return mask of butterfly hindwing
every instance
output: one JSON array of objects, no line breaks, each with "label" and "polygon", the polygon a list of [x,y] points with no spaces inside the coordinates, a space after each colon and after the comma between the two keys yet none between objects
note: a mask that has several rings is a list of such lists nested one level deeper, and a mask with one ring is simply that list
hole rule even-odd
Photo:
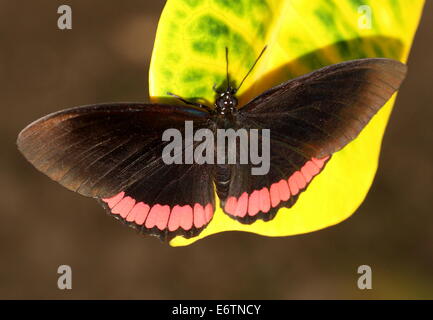
[{"label": "butterfly hindwing", "polygon": [[221,202],[223,210],[232,217],[244,223],[250,223],[259,218],[265,220],[272,219],[279,208],[293,206],[300,193],[305,190],[314,177],[322,171],[332,154],[357,137],[360,132],[399,87],[406,74],[406,66],[398,61],[387,59],[376,58],[355,60],[329,66],[284,83],[265,92],[240,109],[236,120],[245,128],[270,129],[270,169],[266,175],[251,175],[251,164],[239,164],[231,165],[231,176],[230,185]]},{"label": "butterfly hindwing", "polygon": [[195,128],[209,128],[209,114],[195,108],[164,105],[150,105],[129,103],[86,106],[69,109],[49,115],[31,124],[20,133],[17,143],[21,152],[37,169],[69,189],[83,195],[96,198],[112,215],[144,233],[170,239],[176,235],[192,236],[200,232],[213,216],[214,208],[214,192],[212,180],[212,166],[205,164],[179,164],[165,165],[162,159],[162,152],[167,143],[161,140],[164,130],[171,128],[184,132],[185,121],[194,121]]}]

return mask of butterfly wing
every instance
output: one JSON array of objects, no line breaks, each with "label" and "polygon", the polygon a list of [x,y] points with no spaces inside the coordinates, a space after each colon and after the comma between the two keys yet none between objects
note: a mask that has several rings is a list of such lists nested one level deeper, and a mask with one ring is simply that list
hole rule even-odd
[{"label": "butterfly wing", "polygon": [[[251,165],[243,164],[232,165],[230,185],[222,203],[223,211],[244,223],[250,223],[259,218],[266,220],[272,219],[279,208],[293,206],[301,192],[305,190],[314,177],[322,171],[331,155],[356,138],[363,128],[399,87],[406,74],[406,66],[398,61],[387,59],[376,58],[355,60],[329,66],[284,83],[265,92],[240,109],[237,119],[242,126],[251,129],[270,129],[270,171],[265,175],[251,175]],[[259,135],[259,145],[261,142],[261,135]]]},{"label": "butterfly wing", "polygon": [[[165,105],[123,104],[109,104],[78,107],[51,114],[36,121],[24,129],[19,135],[17,143],[20,151],[37,169],[69,189],[85,196],[96,198],[113,216],[144,233],[169,239],[176,235],[192,236],[197,234],[209,223],[214,211],[214,192],[210,165],[185,164],[181,165],[174,164],[167,165],[163,162],[162,155],[164,148],[169,142],[161,140],[163,132],[170,127],[184,133],[185,121],[193,120],[195,129],[209,128],[209,113],[194,108]],[[186,151],[183,144],[182,152]]]}]

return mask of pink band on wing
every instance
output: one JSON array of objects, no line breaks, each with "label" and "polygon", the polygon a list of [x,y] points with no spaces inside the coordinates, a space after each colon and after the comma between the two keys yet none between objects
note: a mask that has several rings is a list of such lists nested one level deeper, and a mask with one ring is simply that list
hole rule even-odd
[{"label": "pink band on wing", "polygon": [[196,228],[200,228],[207,223],[206,220],[205,211],[203,206],[197,203],[194,206],[194,225]]},{"label": "pink band on wing", "polygon": [[128,196],[126,197],[125,197],[118,203],[112,208],[111,212],[114,214],[121,214],[119,215],[123,218],[126,218],[134,206],[135,204],[135,200]]},{"label": "pink band on wing", "polygon": [[229,197],[226,202],[225,207],[225,211],[233,215],[234,215],[236,210],[238,200],[234,197]]},{"label": "pink band on wing", "polygon": [[270,200],[270,196],[268,188],[264,187],[259,192],[260,210],[263,212],[267,212],[270,210],[271,206]]},{"label": "pink band on wing", "polygon": [[329,159],[329,156],[319,159],[315,158],[312,158],[312,161],[320,168],[322,168],[323,167],[325,162]]},{"label": "pink band on wing", "polygon": [[176,206],[175,205],[171,211],[171,212],[168,224],[168,229],[169,231],[173,231],[177,230],[180,226],[181,214],[181,207],[177,205]]},{"label": "pink band on wing", "polygon": [[248,208],[248,214],[251,216],[255,216],[260,210],[260,194],[258,190],[254,190],[249,197]]},{"label": "pink band on wing", "polygon": [[168,220],[170,213],[170,206],[166,205],[155,204],[150,210],[147,218],[145,222],[145,227],[150,229],[156,226],[159,230],[164,230],[167,226]]},{"label": "pink band on wing", "polygon": [[270,188],[270,195],[271,205],[272,207],[276,207],[280,202],[279,186],[278,183],[273,183]]},{"label": "pink band on wing", "polygon": [[138,225],[143,225],[145,221],[150,210],[150,207],[146,204],[142,202],[140,202],[136,204],[129,214],[128,217],[131,215],[131,219],[130,217],[131,220],[133,215],[133,221]]},{"label": "pink band on wing", "polygon": [[290,197],[291,196],[290,191],[288,184],[286,180],[282,179],[276,184],[278,184],[278,188],[281,202],[282,201],[287,201]]},{"label": "pink band on wing", "polygon": [[210,223],[209,222],[212,218],[214,213],[214,209],[212,205],[212,203],[211,205],[210,203],[205,206],[205,211],[206,223]]},{"label": "pink band on wing", "polygon": [[189,230],[192,228],[193,224],[193,211],[192,207],[188,205],[182,206],[177,205],[172,208],[170,216],[168,226],[169,231],[174,231],[178,229],[180,227],[185,230]]},{"label": "pink band on wing", "polygon": [[299,170],[294,172],[287,180],[283,179],[272,184],[269,188],[265,187],[259,190],[253,190],[250,195],[246,191],[238,198],[232,196],[227,199],[224,208],[225,212],[234,216],[243,217],[248,213],[249,216],[254,216],[260,212],[266,213],[270,211],[271,208],[275,208],[282,202],[288,201],[290,197],[298,194],[301,190],[305,189],[308,183],[320,172],[324,165],[330,156],[320,159],[313,158],[305,163],[303,167]]},{"label": "pink band on wing", "polygon": [[298,194],[299,190],[299,188],[296,182],[294,175],[291,175],[288,180],[288,184],[290,189],[291,195],[295,195]]},{"label": "pink band on wing", "polygon": [[302,175],[301,171],[296,171],[298,172],[295,172],[293,176],[294,176],[296,182],[299,188],[300,189],[304,189],[306,187],[307,183],[304,176]]},{"label": "pink band on wing", "polygon": [[214,212],[213,206],[209,203],[204,207],[197,203],[192,207],[189,205],[181,206],[177,205],[171,208],[167,205],[156,204],[151,207],[147,204],[142,202],[138,202],[130,196],[125,196],[125,192],[121,192],[112,197],[101,199],[108,205],[113,215],[119,215],[128,222],[133,222],[139,225],[143,225],[147,228],[157,227],[160,231],[168,228],[169,231],[174,231],[180,228],[186,231],[190,230],[194,226],[200,228],[207,224],[212,219]]},{"label": "pink band on wing", "polygon": [[235,212],[235,214],[233,215],[240,217],[245,217],[246,213],[247,215],[248,205],[248,195],[245,191],[239,198]]},{"label": "pink band on wing", "polygon": [[102,201],[106,202],[110,209],[112,209],[116,204],[122,200],[125,194],[125,192],[121,192],[110,198],[103,198]]}]

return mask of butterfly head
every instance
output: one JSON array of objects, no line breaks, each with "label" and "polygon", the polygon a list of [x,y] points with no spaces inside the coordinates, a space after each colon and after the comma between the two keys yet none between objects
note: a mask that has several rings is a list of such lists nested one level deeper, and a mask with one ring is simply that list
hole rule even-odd
[{"label": "butterfly head", "polygon": [[258,61],[268,46],[265,46],[257,58],[252,66],[246,74],[240,83],[238,87],[232,87],[230,81],[229,73],[229,69],[228,48],[225,48],[226,60],[226,66],[227,88],[223,91],[219,91],[215,89],[215,84],[213,88],[217,95],[215,103],[215,111],[217,115],[221,116],[225,116],[230,115],[236,113],[237,109],[238,101],[235,95]]},{"label": "butterfly head", "polygon": [[219,115],[225,115],[236,113],[238,101],[236,97],[235,98],[236,89],[230,87],[225,90],[225,91],[218,93],[216,99],[215,103],[216,113]]}]

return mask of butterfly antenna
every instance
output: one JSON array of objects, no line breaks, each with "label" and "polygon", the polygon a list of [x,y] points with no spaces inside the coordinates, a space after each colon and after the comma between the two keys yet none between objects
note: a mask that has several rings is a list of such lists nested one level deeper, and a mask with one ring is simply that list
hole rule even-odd
[{"label": "butterfly antenna", "polygon": [[227,86],[227,90],[228,92],[230,88],[229,75],[229,68],[228,51],[228,47],[225,47],[226,59],[226,70]]},{"label": "butterfly antenna", "polygon": [[267,47],[267,44],[262,50],[261,52],[250,69],[242,80],[240,84],[237,88],[236,91],[238,91],[242,85],[245,80],[249,75],[254,68],[257,63],[263,54]]}]

